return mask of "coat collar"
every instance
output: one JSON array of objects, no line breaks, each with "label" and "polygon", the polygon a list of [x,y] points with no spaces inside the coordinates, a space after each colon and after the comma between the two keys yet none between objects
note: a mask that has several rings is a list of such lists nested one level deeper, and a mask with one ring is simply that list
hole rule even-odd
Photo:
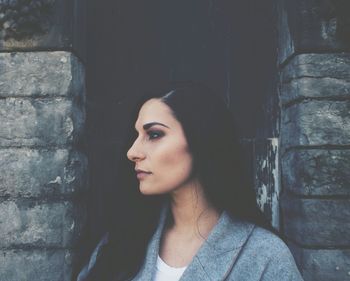
[{"label": "coat collar", "polygon": [[[210,233],[207,239],[202,245],[195,256],[192,261],[188,266],[180,279],[182,281],[200,280],[204,281],[217,280],[224,280],[231,270],[242,248],[252,232],[254,225],[241,221],[237,219],[233,219],[224,211],[221,215],[217,223]],[[134,281],[153,280],[155,275],[157,259],[161,237],[170,209],[168,204],[163,207],[157,229],[150,241],[148,247],[144,264]]]}]

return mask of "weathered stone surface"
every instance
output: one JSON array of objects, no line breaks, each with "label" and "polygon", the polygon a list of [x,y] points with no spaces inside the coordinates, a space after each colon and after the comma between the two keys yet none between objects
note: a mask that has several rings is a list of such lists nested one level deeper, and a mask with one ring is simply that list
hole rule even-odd
[{"label": "weathered stone surface", "polygon": [[350,29],[348,13],[350,6],[349,1],[345,0],[332,1],[328,0],[282,0],[278,2],[278,12],[279,22],[278,26],[279,40],[279,54],[279,62],[282,63],[295,52],[315,51],[338,51],[350,49],[350,44],[349,33]]},{"label": "weathered stone surface", "polygon": [[291,33],[290,27],[290,23],[289,23],[292,19],[292,15],[289,14],[292,12],[287,9],[287,3],[286,5],[287,0],[279,0],[281,1],[276,1],[276,5],[278,13],[277,14],[277,23],[278,45],[278,56],[277,54],[279,64],[281,64],[290,56],[294,53],[295,49],[294,43],[294,39]]},{"label": "weathered stone surface", "polygon": [[346,101],[313,101],[305,102],[291,106],[284,110],[282,114],[281,138],[283,149],[293,146],[304,145],[350,145],[350,100]]},{"label": "weathered stone surface", "polygon": [[11,148],[9,149],[0,149],[0,196],[23,197],[43,197],[48,198],[54,196],[74,194],[87,188],[87,160],[85,155],[77,151],[65,149],[50,150],[44,149],[39,150],[35,149],[22,148],[18,149]]},{"label": "weathered stone surface", "polygon": [[299,247],[294,244],[289,244],[290,248],[295,258],[303,277],[305,281],[331,281],[348,280],[350,275],[350,250],[334,249],[304,249]]},{"label": "weathered stone surface", "polygon": [[80,0],[39,0],[33,1],[21,0],[11,1],[1,0],[0,5],[0,50],[11,50],[54,49],[72,48],[80,54],[80,56],[85,56],[86,36],[86,1]]},{"label": "weathered stone surface", "polygon": [[349,171],[350,163],[350,150],[329,150],[314,149],[310,150],[304,150],[290,151],[283,156],[282,161],[283,187],[298,195],[315,195],[319,196],[342,195],[350,195],[350,175]]},{"label": "weathered stone surface", "polygon": [[84,111],[82,107],[71,101],[64,98],[46,99],[7,98],[0,100],[0,146],[39,146],[62,145],[68,144],[77,141],[83,129],[84,117]]},{"label": "weathered stone surface", "polygon": [[40,281],[72,281],[72,260],[74,256],[69,250],[62,250],[56,249],[54,250],[0,250],[0,275],[2,281],[27,281],[31,280]]},{"label": "weathered stone surface", "polygon": [[323,199],[325,200],[315,199],[298,199],[285,196],[282,200],[282,209],[284,216],[284,228],[286,236],[300,245],[310,246],[329,247],[350,246],[350,223],[349,219],[350,215],[350,199],[339,200]]},{"label": "weathered stone surface", "polygon": [[272,139],[260,140],[256,140],[254,143],[254,173],[256,196],[258,205],[265,215],[276,229],[279,229],[279,224],[280,220],[279,215],[279,195],[280,191],[279,168],[278,162],[279,156],[278,138],[270,138]]},{"label": "weathered stone surface", "polygon": [[301,54],[294,57],[285,67],[282,73],[282,82],[287,82],[293,79],[308,78],[329,78],[345,80],[345,81],[350,82],[350,53],[340,53],[338,54]]},{"label": "weathered stone surface", "polygon": [[284,105],[290,102],[298,99],[315,98],[350,98],[350,81],[340,79],[332,78],[301,78],[293,80],[286,84],[282,84],[281,89],[281,96],[282,104]]},{"label": "weathered stone surface", "polygon": [[83,99],[84,95],[84,69],[82,64],[75,56],[68,52],[23,52],[21,53],[0,53],[0,97],[4,97],[35,96],[39,97],[48,96],[62,96],[79,98]]},{"label": "weathered stone surface", "polygon": [[18,246],[55,247],[73,247],[80,235],[85,221],[85,209],[82,205],[74,204],[70,202],[44,203],[38,203],[22,200],[14,201],[9,200],[0,202],[0,237],[2,237],[0,241],[0,248]]},{"label": "weathered stone surface", "polygon": [[35,2],[23,0],[19,0],[15,1],[0,1],[0,11],[2,14],[0,21],[0,25],[2,30],[2,37],[7,38],[11,37],[15,38],[19,38],[29,36],[36,33],[43,33],[47,30],[50,20],[49,16],[53,14],[52,13],[54,1],[37,0]]}]

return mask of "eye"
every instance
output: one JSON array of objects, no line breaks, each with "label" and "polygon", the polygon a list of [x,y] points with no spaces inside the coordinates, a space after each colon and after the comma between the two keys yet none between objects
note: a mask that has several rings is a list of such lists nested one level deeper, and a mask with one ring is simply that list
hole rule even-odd
[{"label": "eye", "polygon": [[150,140],[154,140],[162,137],[163,135],[164,137],[164,133],[160,131],[156,131],[153,130],[149,131],[147,133],[149,137]]}]

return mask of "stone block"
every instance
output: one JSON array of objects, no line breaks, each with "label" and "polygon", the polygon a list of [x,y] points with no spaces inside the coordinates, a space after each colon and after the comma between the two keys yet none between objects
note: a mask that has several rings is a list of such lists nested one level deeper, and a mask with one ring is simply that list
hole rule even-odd
[{"label": "stone block", "polygon": [[64,98],[42,99],[12,98],[0,99],[0,146],[41,146],[64,145],[70,144],[76,142],[82,132],[84,121],[84,110],[81,105],[78,105],[72,101]]},{"label": "stone block", "polygon": [[42,49],[72,49],[77,52],[80,56],[86,57],[86,1],[82,0],[44,0],[28,1],[24,0],[10,1],[2,0],[0,3],[0,50],[5,51]]},{"label": "stone block", "polygon": [[340,53],[338,54],[301,54],[296,56],[287,64],[283,70],[282,75],[282,82],[286,83],[294,79],[307,78],[324,78],[337,79],[344,80],[348,82],[350,81],[350,73],[349,75],[350,67],[350,53]]},{"label": "stone block", "polygon": [[337,99],[350,98],[350,81],[342,80],[343,79],[330,78],[324,77],[326,78],[302,78],[293,80],[287,83],[281,85],[281,96],[282,104],[285,105],[290,102],[300,99],[319,98],[333,98]]},{"label": "stone block", "polygon": [[0,248],[5,248],[22,246],[37,247],[73,247],[81,234],[85,221],[85,216],[86,212],[85,207],[81,204],[75,204],[66,201],[62,202],[49,202],[43,203],[33,202],[29,200],[5,200],[0,203],[0,237],[3,237],[0,241]]},{"label": "stone block", "polygon": [[31,280],[40,281],[72,281],[72,263],[74,255],[71,251],[62,249],[48,250],[34,250],[0,250],[0,275],[2,281],[27,281]]},{"label": "stone block", "polygon": [[303,54],[295,56],[284,68],[281,74],[282,83],[281,86],[281,99],[283,104],[286,104],[292,101],[308,98],[341,98],[343,99],[350,98],[350,54]]},{"label": "stone block", "polygon": [[289,147],[298,146],[321,145],[350,145],[350,100],[346,101],[312,101],[304,102],[290,106],[282,112],[281,139],[283,150]]},{"label": "stone block", "polygon": [[350,250],[346,249],[306,249],[299,247],[294,244],[288,244],[295,258],[303,277],[305,281],[334,281],[345,280],[349,279],[350,273]]},{"label": "stone block", "polygon": [[286,59],[295,53],[308,52],[332,51],[335,52],[350,50],[350,41],[349,37],[350,25],[348,14],[350,7],[349,1],[345,0],[332,1],[328,0],[282,0],[276,2],[278,7],[278,19],[279,55],[279,64],[283,63]]},{"label": "stone block", "polygon": [[56,197],[61,195],[68,196],[82,191],[87,188],[87,159],[85,155],[75,150],[61,149],[52,150],[44,149],[14,148],[0,149],[0,197],[39,197],[44,198]]},{"label": "stone block", "polygon": [[37,97],[51,97],[58,96],[71,97],[84,99],[84,68],[81,62],[72,54],[68,52],[61,52],[33,52],[11,53],[0,53],[0,97],[28,97],[32,96]]},{"label": "stone block", "polygon": [[350,150],[333,150],[314,149],[310,150],[295,150],[287,152],[282,159],[283,186],[294,194],[303,195],[324,196],[341,195],[346,196],[350,195],[350,175],[349,171],[350,163]]},{"label": "stone block", "polygon": [[295,198],[284,196],[282,200],[282,207],[285,235],[290,239],[300,245],[312,247],[350,247],[350,225],[349,221],[350,213],[350,199],[307,199]]}]

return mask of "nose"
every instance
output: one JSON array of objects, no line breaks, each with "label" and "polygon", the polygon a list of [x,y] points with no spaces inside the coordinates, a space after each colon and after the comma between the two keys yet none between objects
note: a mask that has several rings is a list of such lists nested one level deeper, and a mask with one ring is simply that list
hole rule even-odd
[{"label": "nose", "polygon": [[132,145],[127,152],[127,158],[131,161],[136,162],[145,158],[145,154],[142,151],[137,139],[136,139]]}]

